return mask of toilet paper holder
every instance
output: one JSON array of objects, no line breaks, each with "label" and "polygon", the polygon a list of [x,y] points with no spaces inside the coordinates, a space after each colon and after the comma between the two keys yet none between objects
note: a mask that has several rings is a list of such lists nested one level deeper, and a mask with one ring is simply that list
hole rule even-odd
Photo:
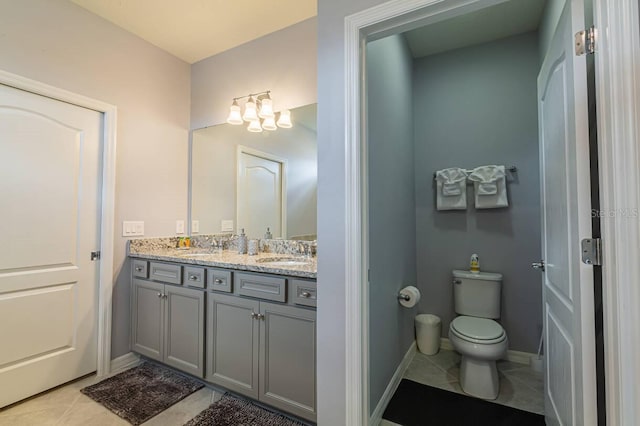
[{"label": "toilet paper holder", "polygon": [[412,298],[409,295],[400,293],[397,295],[397,299],[399,300],[403,300],[408,301]]}]

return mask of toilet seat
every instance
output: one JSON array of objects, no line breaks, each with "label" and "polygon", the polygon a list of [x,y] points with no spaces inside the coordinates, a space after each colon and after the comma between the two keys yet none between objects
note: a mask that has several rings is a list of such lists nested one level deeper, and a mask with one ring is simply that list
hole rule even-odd
[{"label": "toilet seat", "polygon": [[500,324],[490,319],[465,316],[459,316],[452,321],[450,327],[451,332],[461,339],[474,343],[488,345],[503,342],[506,338],[506,333]]}]

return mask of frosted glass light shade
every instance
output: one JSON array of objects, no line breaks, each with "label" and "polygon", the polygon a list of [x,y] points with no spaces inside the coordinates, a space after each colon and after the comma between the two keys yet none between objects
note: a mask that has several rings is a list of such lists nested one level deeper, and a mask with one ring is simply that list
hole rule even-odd
[{"label": "frosted glass light shade", "polygon": [[277,127],[275,122],[274,117],[270,117],[272,118],[266,118],[263,120],[262,127],[265,130],[272,131],[277,130]]},{"label": "frosted glass light shade", "polygon": [[250,132],[262,132],[262,130],[263,130],[261,125],[259,119],[257,119],[251,121],[247,129]]},{"label": "frosted glass light shade", "polygon": [[280,116],[277,122],[278,127],[285,128],[291,128],[292,126],[291,118],[291,114],[289,110],[287,109],[280,112]]},{"label": "frosted glass light shade", "polygon": [[227,119],[227,123],[234,125],[238,125],[243,124],[243,120],[240,112],[240,108],[236,101],[234,101],[234,102],[230,108],[230,110],[229,115]]},{"label": "frosted glass light shade", "polygon": [[249,122],[258,120],[257,110],[256,109],[256,105],[252,97],[251,96],[245,105],[245,108],[243,116],[242,115],[243,120]]},{"label": "frosted glass light shade", "polygon": [[273,104],[271,99],[270,98],[266,98],[261,101],[261,106],[260,110],[258,114],[259,117],[265,119],[269,118],[273,119],[275,116],[273,109]]}]

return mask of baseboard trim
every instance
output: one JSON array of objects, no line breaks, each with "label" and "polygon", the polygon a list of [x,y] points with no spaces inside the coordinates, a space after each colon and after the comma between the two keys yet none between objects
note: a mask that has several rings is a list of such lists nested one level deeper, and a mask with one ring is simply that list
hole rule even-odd
[{"label": "baseboard trim", "polygon": [[[508,350],[506,355],[504,359],[511,362],[518,363],[526,365],[530,365],[530,360],[533,358],[537,358],[537,354],[512,350]],[[448,338],[441,338],[441,348],[447,350],[454,350],[452,344]]]},{"label": "baseboard trim", "polygon": [[110,369],[110,374],[118,373],[127,369],[135,366],[141,362],[140,356],[132,352],[130,352],[111,360]]},{"label": "baseboard trim", "polygon": [[378,426],[382,419],[383,413],[398,387],[406,370],[413,358],[417,350],[415,340],[406,353],[403,359],[397,368],[370,418],[370,426]]}]

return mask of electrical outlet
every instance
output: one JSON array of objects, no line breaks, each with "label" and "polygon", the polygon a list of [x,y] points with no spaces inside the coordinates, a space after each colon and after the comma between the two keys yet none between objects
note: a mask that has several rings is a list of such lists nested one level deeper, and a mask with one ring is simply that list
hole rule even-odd
[{"label": "electrical outlet", "polygon": [[194,233],[199,233],[199,221],[197,220],[193,220],[191,226],[191,232]]},{"label": "electrical outlet", "polygon": [[233,232],[234,228],[234,221],[232,220],[222,220],[221,223],[221,231],[224,232]]},{"label": "electrical outlet", "polygon": [[177,220],[176,223],[176,234],[184,234],[185,232],[185,225],[184,220]]},{"label": "electrical outlet", "polygon": [[144,236],[144,221],[123,221],[122,232],[122,236],[128,237],[139,236]]}]

